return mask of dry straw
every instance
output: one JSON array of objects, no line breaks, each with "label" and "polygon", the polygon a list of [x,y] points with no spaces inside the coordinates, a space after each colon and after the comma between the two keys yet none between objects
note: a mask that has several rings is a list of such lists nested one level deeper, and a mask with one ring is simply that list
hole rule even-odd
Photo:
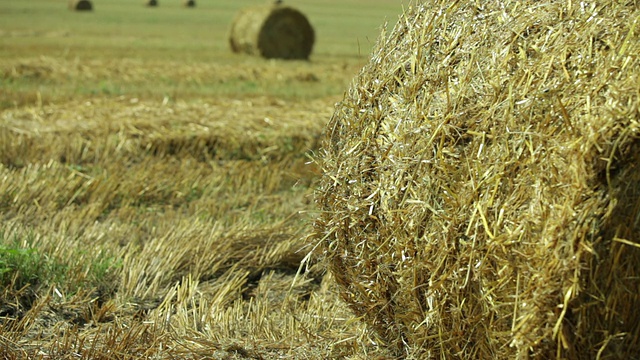
[{"label": "dry straw", "polygon": [[390,33],[382,35],[369,60],[333,114],[321,155],[324,175],[317,197],[322,212],[316,223],[317,236],[346,303],[399,355],[422,358],[473,359],[561,359],[636,358],[640,352],[640,167],[640,59],[640,10],[634,1],[519,1],[457,2],[434,0],[410,6]]},{"label": "dry straw", "polygon": [[[72,100],[7,109],[0,113],[0,236],[4,245],[0,253],[12,269],[5,273],[1,299],[3,315],[0,324],[0,351],[2,359],[69,359],[71,353],[86,359],[133,359],[341,359],[370,344],[362,325],[349,321],[349,311],[337,299],[331,275],[321,280],[315,270],[297,273],[304,253],[304,234],[311,230],[304,210],[309,209],[310,182],[317,178],[308,171],[304,153],[315,146],[332,108],[323,100],[286,102],[264,96],[241,100],[220,97],[206,101],[171,101],[161,104],[156,100],[132,99],[122,96]],[[24,269],[36,276],[27,276],[13,270],[14,259],[28,254]],[[44,271],[63,275],[50,283],[41,279]],[[10,250],[19,245],[33,250]],[[32,285],[21,284],[18,279],[26,278]]]},{"label": "dry straw", "polygon": [[296,59],[309,59],[315,40],[315,33],[306,16],[292,7],[275,4],[273,5],[253,6],[241,10],[236,16],[231,25],[229,40],[232,51],[238,53],[244,53],[261,56],[267,58]]},{"label": "dry straw", "polygon": [[70,0],[69,3],[69,8],[70,10],[81,11],[89,11],[93,10],[93,7],[91,2],[87,0]]}]

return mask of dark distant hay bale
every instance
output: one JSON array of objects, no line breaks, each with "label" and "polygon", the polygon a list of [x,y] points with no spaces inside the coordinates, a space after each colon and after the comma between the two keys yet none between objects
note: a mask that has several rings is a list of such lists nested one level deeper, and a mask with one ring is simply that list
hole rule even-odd
[{"label": "dark distant hay bale", "polygon": [[317,198],[321,213],[316,223],[316,235],[347,304],[399,355],[429,359],[637,359],[640,353],[640,92],[640,9],[633,1],[547,1],[489,2],[431,0],[409,8],[390,34],[381,36],[368,64],[363,68],[331,119],[321,155],[324,172]]},{"label": "dark distant hay bale", "polygon": [[232,22],[229,39],[230,45],[233,52],[240,52],[270,58],[293,59],[309,59],[315,39],[314,30],[305,16],[297,10],[288,6],[276,5],[266,5],[246,8],[240,11]]},{"label": "dark distant hay bale", "polygon": [[196,5],[195,0],[184,0],[183,2],[183,6],[186,7],[195,7]]},{"label": "dark distant hay bale", "polygon": [[69,3],[69,8],[70,10],[81,11],[89,11],[93,10],[93,7],[91,2],[87,0],[70,0]]},{"label": "dark distant hay bale", "polygon": [[145,0],[144,4],[149,7],[157,7],[159,5],[157,0]]}]

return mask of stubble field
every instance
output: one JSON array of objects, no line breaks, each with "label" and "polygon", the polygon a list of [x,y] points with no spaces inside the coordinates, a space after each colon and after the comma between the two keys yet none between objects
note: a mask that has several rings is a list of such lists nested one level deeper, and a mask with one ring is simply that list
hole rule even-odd
[{"label": "stubble field", "polygon": [[385,357],[373,338],[340,301],[316,256],[307,256],[314,246],[305,238],[311,233],[314,214],[313,192],[320,172],[312,161],[334,106],[365,62],[385,20],[392,24],[402,12],[401,1],[289,1],[308,16],[318,36],[310,61],[263,60],[229,52],[226,32],[237,10],[263,1],[201,0],[194,9],[181,8],[180,1],[161,1],[159,8],[146,8],[140,2],[124,0],[94,1],[95,11],[86,14],[69,11],[64,0],[0,1],[0,281],[0,354],[7,359],[308,359]]}]

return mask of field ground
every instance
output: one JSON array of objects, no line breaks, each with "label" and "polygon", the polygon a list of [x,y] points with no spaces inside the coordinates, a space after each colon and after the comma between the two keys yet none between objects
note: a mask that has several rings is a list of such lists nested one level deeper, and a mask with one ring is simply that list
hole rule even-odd
[{"label": "field ground", "polygon": [[363,65],[385,19],[393,24],[402,10],[401,1],[328,0],[288,1],[308,16],[318,35],[311,61],[271,61],[229,53],[225,34],[237,9],[264,1],[199,0],[195,9],[183,9],[178,0],[160,0],[160,8],[148,9],[138,0],[94,0],[95,11],[86,14],[69,11],[64,0],[15,1],[0,1],[0,245],[0,354],[6,359],[173,359],[308,359],[385,357],[370,333],[345,309],[315,254],[303,261],[313,246],[305,238],[312,231],[314,185],[320,173],[311,160],[321,140],[325,125],[352,78]]}]

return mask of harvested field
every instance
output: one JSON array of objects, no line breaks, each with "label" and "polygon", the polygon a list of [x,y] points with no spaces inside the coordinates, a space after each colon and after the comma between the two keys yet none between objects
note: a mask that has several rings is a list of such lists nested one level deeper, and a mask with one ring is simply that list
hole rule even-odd
[{"label": "harvested field", "polygon": [[337,294],[332,275],[312,256],[307,256],[312,247],[308,239],[316,213],[312,195],[321,173],[312,159],[334,107],[363,64],[385,18],[396,18],[401,6],[374,0],[364,12],[358,1],[309,1],[303,10],[319,22],[316,29],[323,35],[309,61],[282,61],[230,54],[226,36],[230,20],[241,6],[236,0],[198,2],[197,11],[181,10],[181,2],[164,2],[152,11],[132,0],[100,1],[99,10],[86,17],[48,0],[32,0],[3,3],[8,14],[0,31],[0,191],[0,353],[3,359],[367,359],[387,356],[365,324],[359,323]]},{"label": "harvested field", "polygon": [[[92,58],[80,62],[75,59],[59,58],[44,55],[36,58],[0,59],[0,78],[9,83],[24,83],[25,87],[16,88],[14,93],[0,93],[0,104],[5,107],[15,106],[30,102],[68,101],[80,97],[90,99],[96,96],[121,96],[131,91],[139,98],[168,98],[172,101],[198,96],[259,96],[266,93],[280,98],[309,99],[334,95],[334,102],[340,99],[334,94],[340,94],[348,84],[348,80],[361,66],[361,61],[347,60],[336,62],[288,62],[288,64],[249,61],[239,66],[227,63],[212,63],[200,62],[187,65],[176,60],[138,59],[127,58],[119,59]],[[36,88],[29,86],[34,82],[39,83]],[[155,87],[149,88],[148,83],[153,83]],[[71,84],[69,78],[75,79]]]},{"label": "harvested field", "polygon": [[[348,312],[329,291],[332,282],[313,264],[293,281],[308,250],[306,243],[310,190],[319,172],[304,154],[315,147],[332,106],[323,100],[297,104],[266,98],[243,100],[224,99],[219,102],[165,105],[126,99],[98,100],[5,111],[0,120],[0,133],[3,144],[0,171],[0,207],[4,220],[1,236],[6,247],[14,246],[48,255],[44,266],[58,267],[64,283],[35,282],[19,273],[8,281],[4,296],[15,300],[5,304],[3,337],[16,345],[4,350],[10,357],[42,351],[52,357],[63,357],[73,352],[100,359],[117,342],[119,351],[128,356],[195,356],[207,353],[223,356],[244,352],[264,356],[316,354],[316,359],[331,356],[330,342],[320,342],[323,338],[349,341],[359,331],[347,324]],[[56,338],[38,339],[39,334],[53,326],[74,341],[62,348]]]}]

